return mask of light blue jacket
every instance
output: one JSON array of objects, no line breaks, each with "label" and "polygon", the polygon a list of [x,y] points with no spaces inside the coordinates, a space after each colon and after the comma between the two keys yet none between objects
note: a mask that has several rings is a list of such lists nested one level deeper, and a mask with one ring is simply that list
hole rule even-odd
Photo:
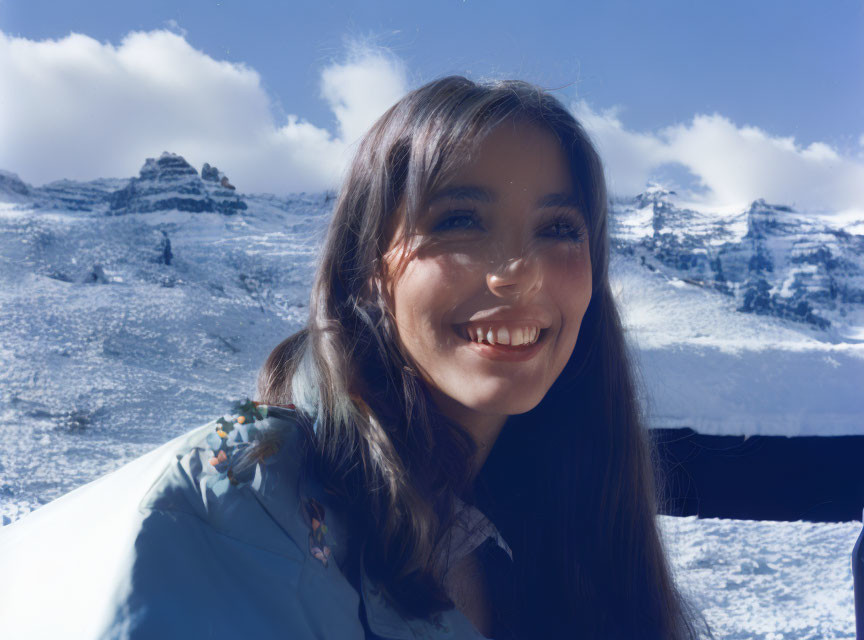
[{"label": "light blue jacket", "polygon": [[[482,637],[458,608],[441,613],[429,621],[402,617],[361,567],[359,591],[343,574],[348,532],[338,510],[332,508],[320,484],[302,474],[299,455],[303,416],[292,409],[245,403],[238,403],[233,414],[218,418],[166,444],[114,472],[72,492],[0,530],[0,638],[146,638],[195,640],[225,638],[337,639],[346,640],[366,638],[360,614],[362,604],[373,638],[478,639]],[[239,452],[272,428],[284,432],[283,446],[264,461],[242,473],[235,471]],[[490,538],[509,554],[510,550],[493,526],[475,508],[465,506],[463,522],[469,523],[458,544],[469,551]]]}]

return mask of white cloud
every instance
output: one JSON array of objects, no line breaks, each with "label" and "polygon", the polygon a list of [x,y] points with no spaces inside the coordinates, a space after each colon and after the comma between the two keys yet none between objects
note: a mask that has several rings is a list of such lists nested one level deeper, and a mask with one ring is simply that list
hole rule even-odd
[{"label": "white cloud", "polygon": [[[170,22],[167,30],[129,33],[118,46],[75,33],[59,40],[34,41],[0,33],[0,168],[12,170],[33,185],[64,177],[76,179],[135,175],[145,159],[167,150],[182,154],[197,168],[207,161],[220,167],[243,192],[314,191],[337,186],[355,145],[368,126],[409,89],[405,64],[381,46],[349,42],[345,59],[322,68],[320,93],[336,117],[338,131],[331,132],[290,113],[281,119],[257,72],[245,65],[219,61],[191,47],[179,25]],[[654,132],[628,130],[615,110],[596,111],[583,101],[571,107],[596,142],[604,160],[613,194],[634,194],[671,165],[685,167],[701,190],[692,196],[710,205],[743,205],[759,197],[808,209],[845,210],[864,209],[864,156],[850,157],[819,141],[804,147],[791,138],[774,136],[758,128],[738,126],[721,115],[696,115],[691,121]]]},{"label": "white cloud", "polygon": [[374,121],[390,106],[400,99],[407,91],[407,74],[403,62],[394,56],[385,54],[385,49],[378,49],[372,57],[366,45],[350,44],[350,53],[345,63],[332,65],[323,70],[321,95],[331,106],[339,122],[341,139],[350,144],[358,141]]},{"label": "white cloud", "polygon": [[242,191],[312,191],[336,186],[349,157],[351,142],[408,89],[403,65],[385,53],[368,47],[354,46],[346,63],[334,63],[322,70],[322,94],[338,118],[340,129],[337,136],[292,114],[282,122],[275,121],[273,106],[257,72],[244,65],[216,60],[190,46],[182,33],[161,30],[129,33],[117,47],[74,32],[61,40],[34,41],[0,34],[0,166],[14,171],[27,181],[37,185],[57,178],[90,179],[99,176],[135,176],[146,157],[157,156],[166,150],[182,154],[198,168],[205,162],[218,165]]},{"label": "white cloud", "polygon": [[581,120],[597,145],[605,163],[611,191],[620,195],[636,193],[667,164],[683,164],[703,189],[690,196],[710,206],[744,206],[758,198],[792,205],[803,210],[818,211],[864,210],[864,163],[861,158],[845,157],[825,143],[815,142],[806,147],[798,144],[790,137],[776,137],[756,127],[738,126],[722,115],[696,115],[691,122],[667,127],[655,133],[635,132],[626,129],[614,110],[598,113],[584,102],[577,102],[570,106],[575,116]]},{"label": "white cloud", "polygon": [[583,100],[572,105],[571,109],[576,118],[582,123],[597,147],[605,166],[610,192],[626,195],[631,195],[642,191],[657,167],[666,162],[667,155],[662,143],[653,135],[625,130],[614,108],[600,113],[596,112]]}]

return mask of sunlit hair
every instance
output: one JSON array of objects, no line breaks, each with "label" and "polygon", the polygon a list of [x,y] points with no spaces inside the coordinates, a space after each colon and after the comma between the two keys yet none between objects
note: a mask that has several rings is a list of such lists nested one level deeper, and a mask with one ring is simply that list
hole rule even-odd
[{"label": "sunlit hair", "polygon": [[[259,401],[270,404],[292,403],[317,420],[312,442],[316,469],[333,495],[341,499],[360,537],[365,572],[381,583],[406,615],[425,616],[452,607],[435,560],[444,533],[452,522],[454,496],[479,502],[514,550],[512,626],[519,637],[652,638],[696,638],[691,616],[673,584],[655,521],[656,507],[650,445],[641,423],[623,332],[608,281],[607,195],[601,162],[584,129],[554,96],[531,84],[513,80],[480,85],[458,75],[435,80],[407,94],[378,120],[361,141],[337,200],[313,286],[307,327],[282,342],[271,354],[259,374]],[[589,229],[593,292],[572,357],[550,391],[533,411],[510,418],[482,470],[476,496],[470,478],[475,445],[464,430],[438,413],[426,386],[399,345],[392,315],[375,281],[383,277],[382,257],[392,239],[388,235],[397,215],[405,216],[404,234],[409,237],[428,199],[468,161],[482,139],[504,122],[534,124],[554,133],[566,153],[579,206]]]}]

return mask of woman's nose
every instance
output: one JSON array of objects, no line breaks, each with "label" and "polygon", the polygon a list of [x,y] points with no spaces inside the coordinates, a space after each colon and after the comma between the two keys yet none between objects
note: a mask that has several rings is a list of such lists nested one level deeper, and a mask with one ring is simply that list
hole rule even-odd
[{"label": "woman's nose", "polygon": [[534,257],[524,257],[514,258],[507,261],[496,270],[487,274],[487,284],[491,292],[498,297],[530,297],[539,289],[542,283],[542,276],[539,264]]}]

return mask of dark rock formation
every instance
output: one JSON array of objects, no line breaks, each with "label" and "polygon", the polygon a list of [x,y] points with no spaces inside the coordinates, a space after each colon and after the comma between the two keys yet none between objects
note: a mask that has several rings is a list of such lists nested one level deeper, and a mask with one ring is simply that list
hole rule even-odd
[{"label": "dark rock formation", "polygon": [[102,284],[106,284],[110,282],[103,269],[100,264],[95,264],[89,274],[85,278],[84,282],[87,283]]},{"label": "dark rock formation", "polygon": [[228,181],[215,167],[205,164],[201,175],[181,156],[166,152],[158,159],[148,158],[137,177],[130,180],[126,187],[113,193],[110,198],[109,213],[116,215],[130,213],[148,213],[158,211],[175,210],[193,212],[218,212],[231,215],[247,208],[247,204],[234,192],[234,186],[224,187],[222,181]]},{"label": "dark rock formation", "polygon": [[170,266],[173,256],[170,239],[166,231],[162,230],[163,237],[160,248],[160,263]]}]

